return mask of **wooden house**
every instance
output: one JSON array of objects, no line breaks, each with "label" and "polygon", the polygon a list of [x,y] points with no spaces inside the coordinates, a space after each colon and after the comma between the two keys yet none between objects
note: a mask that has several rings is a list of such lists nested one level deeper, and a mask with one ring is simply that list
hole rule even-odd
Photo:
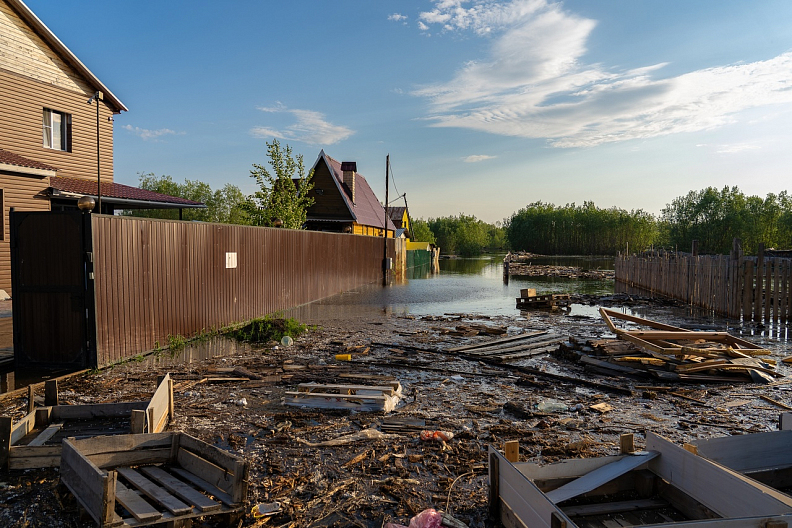
[{"label": "wooden house", "polygon": [[411,231],[410,220],[407,206],[403,207],[388,207],[388,213],[391,220],[396,228],[396,237],[401,236],[405,238],[412,238]]},{"label": "wooden house", "polygon": [[393,237],[396,229],[390,218],[386,218],[385,210],[363,176],[357,172],[356,162],[339,162],[329,156],[322,150],[312,168],[313,172],[312,182],[314,186],[307,195],[315,200],[307,212],[306,228],[310,230],[336,232],[383,237],[387,230],[387,237]]},{"label": "wooden house", "polygon": [[21,211],[35,211],[76,208],[76,202],[83,194],[97,196],[97,180],[101,177],[102,213],[113,213],[114,209],[202,207],[199,203],[149,192],[113,182],[113,116],[128,109],[51,31],[21,0],[0,0],[0,141],[0,276],[0,289],[10,290],[9,212],[11,208]]}]

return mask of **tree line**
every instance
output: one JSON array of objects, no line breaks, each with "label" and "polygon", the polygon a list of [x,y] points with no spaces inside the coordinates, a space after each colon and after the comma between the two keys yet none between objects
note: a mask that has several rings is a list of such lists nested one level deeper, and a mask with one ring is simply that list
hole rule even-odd
[{"label": "tree line", "polygon": [[658,217],[639,209],[630,211],[618,208],[601,209],[589,201],[578,207],[573,203],[564,206],[535,202],[515,213],[505,223],[506,238],[510,248],[548,254],[612,254],[628,252],[633,253],[652,248],[664,248],[669,250],[690,251],[694,240],[698,241],[698,253],[727,254],[731,251],[733,238],[741,239],[744,254],[754,254],[761,242],[767,247],[792,248],[792,199],[786,191],[764,197],[746,195],[737,187],[726,187],[722,189],[708,187],[676,198],[663,209]]}]

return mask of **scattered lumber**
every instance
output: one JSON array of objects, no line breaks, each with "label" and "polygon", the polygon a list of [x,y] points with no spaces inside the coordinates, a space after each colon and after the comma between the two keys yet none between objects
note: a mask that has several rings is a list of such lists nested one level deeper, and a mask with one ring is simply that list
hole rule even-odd
[{"label": "scattered lumber", "polygon": [[402,391],[400,383],[396,380],[380,385],[358,385],[336,384],[303,383],[298,385],[298,391],[287,391],[284,400],[285,405],[304,407],[339,409],[351,409],[359,411],[369,411],[392,412],[401,397]]},{"label": "scattered lumber", "polygon": [[[569,344],[562,344],[557,354],[564,358],[583,363],[586,370],[606,375],[651,378],[671,382],[719,383],[741,381],[745,382],[768,383],[781,376],[776,370],[776,362],[762,357],[770,352],[757,345],[724,332],[701,332],[688,330],[602,308],[600,312],[604,320],[617,339],[600,339],[584,341],[570,339]],[[651,330],[635,329],[623,329],[616,326],[616,320],[636,325],[646,326]]]}]

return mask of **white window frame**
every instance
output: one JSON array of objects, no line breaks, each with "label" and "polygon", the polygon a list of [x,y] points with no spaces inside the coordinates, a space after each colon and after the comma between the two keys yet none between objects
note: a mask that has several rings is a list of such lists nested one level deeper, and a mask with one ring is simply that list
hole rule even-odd
[{"label": "white window frame", "polygon": [[71,145],[72,115],[47,108],[43,108],[43,113],[42,126],[43,146],[50,149],[71,152]]}]

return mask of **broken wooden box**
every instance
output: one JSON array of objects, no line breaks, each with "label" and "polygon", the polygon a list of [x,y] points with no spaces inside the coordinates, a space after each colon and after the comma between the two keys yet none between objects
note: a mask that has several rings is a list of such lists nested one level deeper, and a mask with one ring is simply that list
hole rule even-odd
[{"label": "broken wooden box", "polygon": [[[787,494],[792,496],[792,429],[759,433],[703,439],[695,441],[685,447],[703,457]],[[785,413],[782,417],[782,428],[785,426],[783,416],[792,417],[791,413]]]},{"label": "broken wooden box", "polygon": [[343,409],[349,409],[359,411],[375,411],[392,412],[400,399],[402,392],[402,388],[399,382],[394,380],[386,382],[379,386],[361,385],[331,384],[305,383],[300,384],[297,391],[287,391],[284,400],[284,404],[292,406],[320,408]]},{"label": "broken wooden box", "polygon": [[249,465],[247,461],[183,433],[155,433],[127,435],[104,436],[82,439],[67,438],[63,442],[61,469],[61,480],[100,527],[149,525],[168,522],[176,525],[183,520],[211,515],[227,514],[231,516],[242,512],[247,497]]},{"label": "broken wooden box", "polygon": [[553,528],[606,528],[644,525],[669,526],[683,521],[686,528],[701,528],[786,526],[792,519],[792,498],[724,467],[719,466],[693,454],[652,433],[647,433],[647,452],[586,459],[573,459],[543,466],[531,463],[512,463],[490,446],[489,452],[490,500],[490,516],[508,527]]},{"label": "broken wooden box", "polygon": [[[37,408],[14,424],[11,418],[0,416],[0,468],[7,460],[9,469],[20,469],[56,467],[61,463],[61,439],[71,436],[93,436],[114,434],[162,432],[173,417],[173,383],[169,375],[164,375],[150,401],[73,405],[54,405]],[[53,389],[57,402],[57,384]]]}]

